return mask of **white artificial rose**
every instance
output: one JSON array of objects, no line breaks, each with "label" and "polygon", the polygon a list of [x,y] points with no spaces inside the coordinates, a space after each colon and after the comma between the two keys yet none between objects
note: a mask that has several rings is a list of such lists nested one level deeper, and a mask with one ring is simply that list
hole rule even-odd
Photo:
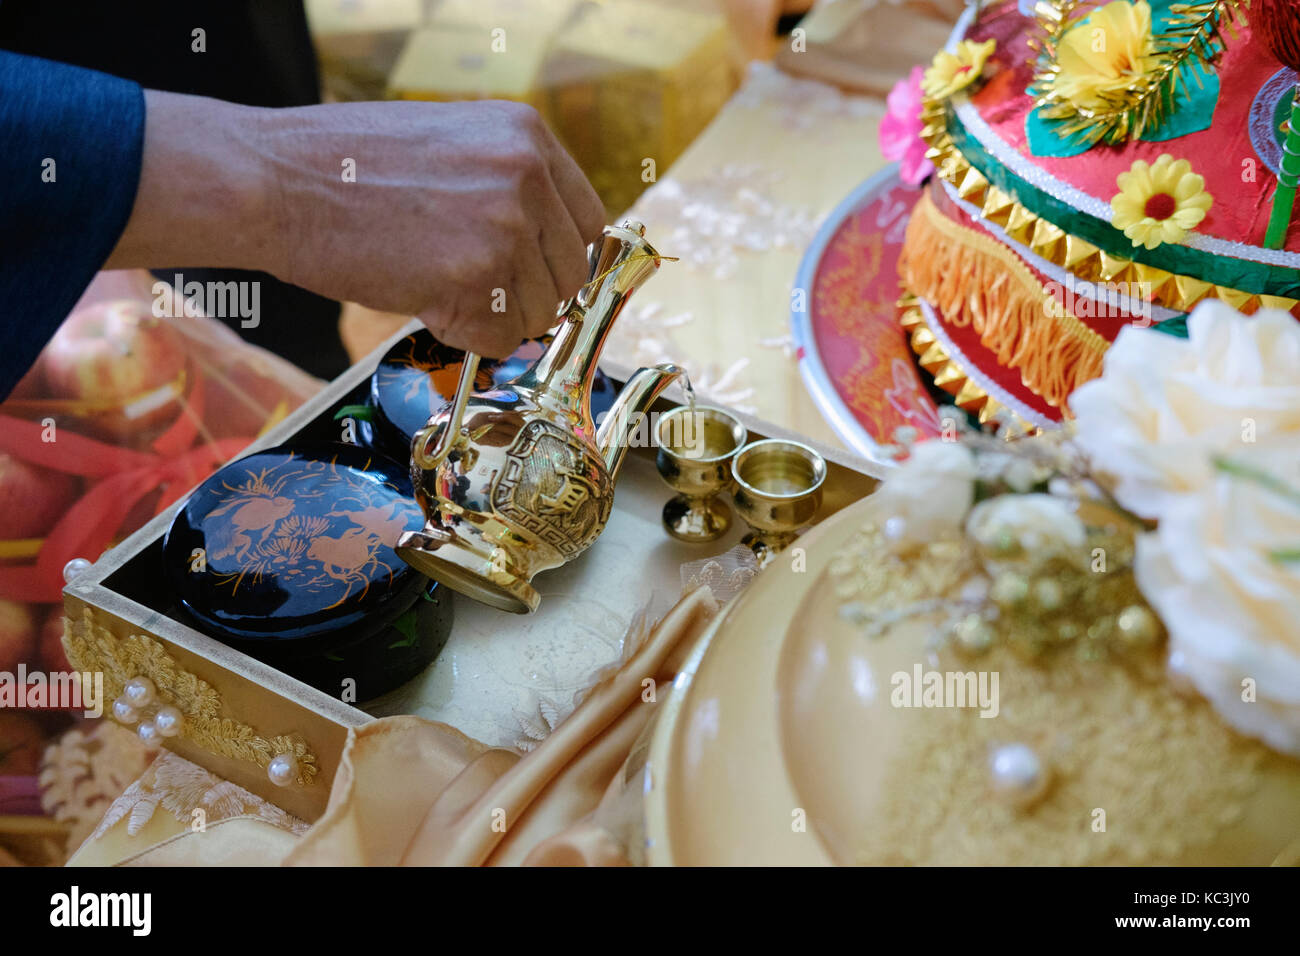
[{"label": "white artificial rose", "polygon": [[[1284,752],[1300,756],[1300,559],[1300,501],[1258,479],[1220,472],[1201,488],[1170,500],[1156,530],[1137,539],[1135,575],[1143,595],[1161,617],[1169,633],[1170,668],[1174,676],[1191,681],[1231,726]],[[1232,460],[1295,488],[1300,470],[1300,447],[1294,446],[1245,454]],[[1247,679],[1254,682],[1254,701],[1243,700]]]},{"label": "white artificial rose", "polygon": [[973,452],[963,443],[929,440],[915,445],[908,459],[888,475],[875,496],[886,517],[886,532],[901,540],[919,543],[959,530],[973,502],[976,465]]},{"label": "white artificial rose", "polygon": [[1049,555],[1064,555],[1086,564],[1087,548],[1086,530],[1071,503],[1050,494],[1030,494],[1004,494],[981,502],[972,509],[966,522],[966,533],[990,552],[996,553],[1001,542],[1008,539],[1018,544],[1023,551],[1045,557]]},{"label": "white artificial rose", "polygon": [[1090,459],[1094,470],[1108,480],[1119,503],[1145,518],[1158,518],[1177,495],[1200,488],[1211,480],[1212,460],[1216,454],[1231,455],[1253,445],[1300,438],[1300,323],[1283,311],[1262,311],[1249,318],[1213,299],[1198,306],[1189,317],[1186,341],[1154,329],[1124,328],[1106,355],[1102,377],[1079,387],[1068,400],[1077,424],[1077,442]]}]

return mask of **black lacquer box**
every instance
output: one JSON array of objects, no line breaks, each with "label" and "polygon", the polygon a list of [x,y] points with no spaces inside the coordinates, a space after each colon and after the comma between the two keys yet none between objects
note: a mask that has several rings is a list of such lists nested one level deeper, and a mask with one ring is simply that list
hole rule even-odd
[{"label": "black lacquer box", "polygon": [[412,496],[407,467],[372,450],[344,444],[306,443],[267,448],[222,467],[192,493],[176,516],[163,545],[164,570],[185,611],[205,633],[342,700],[365,701],[385,693],[415,676],[433,660],[451,632],[452,594],[399,560],[392,547],[403,531],[421,528],[424,518]]}]

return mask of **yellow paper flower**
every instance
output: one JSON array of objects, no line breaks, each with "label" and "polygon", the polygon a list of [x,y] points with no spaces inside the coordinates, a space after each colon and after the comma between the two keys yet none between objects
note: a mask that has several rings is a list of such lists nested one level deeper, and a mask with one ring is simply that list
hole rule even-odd
[{"label": "yellow paper flower", "polygon": [[959,43],[955,54],[942,51],[935,56],[930,67],[926,70],[922,82],[922,89],[927,96],[936,99],[944,99],[969,85],[980,75],[985,63],[997,44],[991,39],[982,43],[964,40]]},{"label": "yellow paper flower", "polygon": [[1123,231],[1134,245],[1153,249],[1165,242],[1179,242],[1204,219],[1214,199],[1205,189],[1203,177],[1192,172],[1190,163],[1184,159],[1175,160],[1170,154],[1162,154],[1153,165],[1137,159],[1128,171],[1119,174],[1116,181],[1120,191],[1110,202],[1113,213],[1112,226]]},{"label": "yellow paper flower", "polygon": [[1059,45],[1056,60],[1059,71],[1050,84],[1050,89],[1079,109],[1098,109],[1112,104],[1132,87],[1135,80],[1151,72],[1159,66],[1161,58],[1156,52],[1151,27],[1151,10],[1147,0],[1113,0],[1064,33]]}]

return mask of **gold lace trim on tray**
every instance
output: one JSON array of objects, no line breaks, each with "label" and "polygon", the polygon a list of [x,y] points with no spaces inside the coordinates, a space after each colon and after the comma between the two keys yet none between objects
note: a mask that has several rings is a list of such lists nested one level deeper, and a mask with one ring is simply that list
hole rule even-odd
[{"label": "gold lace trim on tray", "polygon": [[103,672],[105,700],[110,701],[121,695],[126,682],[137,676],[148,677],[155,684],[159,697],[180,710],[184,717],[179,735],[208,752],[265,768],[276,755],[291,754],[297,759],[297,783],[303,787],[312,784],[319,770],[316,755],[299,737],[284,735],[264,737],[249,725],[222,715],[223,703],[219,692],[205,681],[180,666],[157,639],[136,633],[121,640],[95,621],[88,607],[79,623],[66,617],[64,644],[70,662],[77,671]]}]

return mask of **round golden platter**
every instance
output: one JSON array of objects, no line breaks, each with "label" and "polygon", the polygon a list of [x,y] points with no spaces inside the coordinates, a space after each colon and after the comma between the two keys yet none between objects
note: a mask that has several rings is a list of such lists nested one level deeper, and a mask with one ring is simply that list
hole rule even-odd
[{"label": "round golden platter", "polygon": [[862,524],[872,503],[868,497],[811,530],[772,563],[724,609],[692,649],[659,716],[650,747],[645,797],[646,861],[653,865],[828,865],[834,862],[801,806],[784,757],[780,731],[781,653],[798,622],[797,610],[821,578],[840,545]]},{"label": "round golden platter", "polygon": [[[1089,664],[1069,658],[1043,665],[1020,662],[1009,649],[990,649],[974,668],[1002,678],[989,710],[894,701],[890,687],[900,676],[955,665],[932,645],[943,611],[920,611],[891,625],[888,637],[865,640],[859,628],[842,615],[844,596],[831,565],[855,548],[854,535],[884,517],[885,499],[873,496],[850,506],[807,533],[766,568],[723,610],[690,651],[652,732],[644,782],[645,861],[653,865],[806,866],[870,862],[1073,864],[1257,865],[1300,861],[1300,763],[1233,732],[1202,698],[1160,675],[1122,662]],[[1047,758],[1057,775],[1047,796],[1028,809],[1008,803],[989,778],[988,755],[1022,744]]]}]

